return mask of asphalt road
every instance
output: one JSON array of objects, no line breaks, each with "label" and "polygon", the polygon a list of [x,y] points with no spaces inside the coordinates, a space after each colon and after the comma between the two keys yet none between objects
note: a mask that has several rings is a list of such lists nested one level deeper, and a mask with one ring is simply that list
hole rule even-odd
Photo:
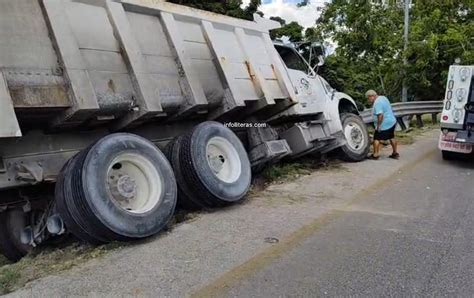
[{"label": "asphalt road", "polygon": [[[232,297],[323,296],[359,295],[364,296],[406,296],[410,295],[435,296],[474,296],[474,162],[443,162],[438,154],[432,154],[414,167],[358,200],[345,210],[328,217],[328,223],[303,241],[287,254],[273,258],[272,262],[256,273],[243,276],[235,285],[226,289],[227,295]],[[377,176],[377,167],[372,174]]]},{"label": "asphalt road", "polygon": [[437,148],[438,131],[428,131],[412,145],[401,147],[402,158],[397,162],[388,158],[322,169],[293,181],[271,185],[264,191],[251,196],[245,204],[200,214],[196,218],[154,238],[111,252],[104,257],[93,260],[75,268],[42,278],[9,295],[11,297],[67,297],[71,296],[118,297],[210,297],[361,296],[474,296],[474,162],[444,162]]}]

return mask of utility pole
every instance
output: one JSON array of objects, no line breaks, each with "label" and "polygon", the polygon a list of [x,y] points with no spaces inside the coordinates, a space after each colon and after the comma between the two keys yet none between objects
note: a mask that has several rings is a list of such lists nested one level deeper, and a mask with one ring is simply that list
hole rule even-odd
[{"label": "utility pole", "polygon": [[[410,4],[411,0],[404,0],[404,50],[405,54],[407,50],[408,49],[409,37],[409,20],[410,16],[409,14],[410,8]],[[402,101],[407,103],[408,99],[408,88],[406,82],[406,74],[404,70],[403,84],[402,89]],[[404,67],[408,66],[408,62],[406,57],[404,57]]]}]

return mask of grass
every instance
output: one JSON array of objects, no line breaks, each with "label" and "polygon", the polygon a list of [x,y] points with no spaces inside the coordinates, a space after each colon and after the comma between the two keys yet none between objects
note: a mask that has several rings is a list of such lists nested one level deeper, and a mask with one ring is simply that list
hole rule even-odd
[{"label": "grass", "polygon": [[1,253],[0,255],[0,268],[10,263]]},{"label": "grass", "polygon": [[13,264],[9,264],[7,260],[1,260],[5,263],[0,268],[0,295],[6,294],[21,288],[31,281],[72,268],[87,261],[98,258],[104,255],[108,252],[124,246],[126,244],[118,243],[113,243],[97,247],[78,243],[71,243],[61,248],[50,248],[44,249],[40,252],[32,254]]},{"label": "grass", "polygon": [[276,164],[269,166],[259,174],[255,176],[250,193],[250,197],[256,195],[263,190],[269,185],[294,181],[300,177],[309,175],[313,173],[317,170],[344,170],[345,168],[340,160],[322,160],[318,157],[310,158],[312,157],[307,157],[296,160],[280,162]]},{"label": "grass", "polygon": [[297,162],[292,162],[277,164],[271,166],[267,168],[263,171],[262,176],[266,181],[271,182],[281,181],[285,180],[285,181],[297,179],[298,177],[311,174],[313,169],[313,164],[310,162],[305,162],[299,161]]},{"label": "grass", "polygon": [[282,162],[271,166],[265,169],[262,174],[261,177],[266,180],[267,183],[278,183],[292,181],[302,176],[310,175],[317,170],[330,170],[345,169],[340,161],[336,160],[325,160],[306,158],[304,158],[297,161]]},{"label": "grass", "polygon": [[8,267],[0,271],[0,294],[3,295],[8,293],[12,291],[18,284],[18,282],[21,278],[21,273],[13,268]]}]

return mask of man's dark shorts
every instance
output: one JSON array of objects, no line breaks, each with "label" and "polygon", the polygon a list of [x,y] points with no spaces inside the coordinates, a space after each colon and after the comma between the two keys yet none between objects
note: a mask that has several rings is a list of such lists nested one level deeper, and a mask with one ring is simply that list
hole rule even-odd
[{"label": "man's dark shorts", "polygon": [[376,131],[374,135],[374,140],[384,141],[394,139],[395,137],[395,133],[396,125],[394,125],[391,129],[379,131]]}]

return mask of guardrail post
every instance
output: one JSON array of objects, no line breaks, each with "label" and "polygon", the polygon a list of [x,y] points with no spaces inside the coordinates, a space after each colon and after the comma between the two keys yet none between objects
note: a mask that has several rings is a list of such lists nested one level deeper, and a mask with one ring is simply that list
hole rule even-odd
[{"label": "guardrail post", "polygon": [[437,113],[433,113],[432,116],[432,124],[437,124],[438,119],[437,118],[438,113],[437,115]]},{"label": "guardrail post", "polygon": [[422,115],[416,115],[416,117],[417,127],[420,128],[424,126],[423,119],[422,120]]},{"label": "guardrail post", "polygon": [[398,116],[397,121],[399,125],[403,131],[407,129],[407,128],[403,119],[403,117],[399,117]]}]

